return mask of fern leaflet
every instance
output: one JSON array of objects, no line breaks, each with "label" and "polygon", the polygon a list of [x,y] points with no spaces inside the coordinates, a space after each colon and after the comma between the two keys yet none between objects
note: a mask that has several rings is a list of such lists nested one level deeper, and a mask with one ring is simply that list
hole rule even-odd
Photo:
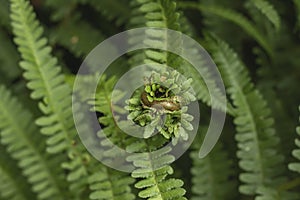
[{"label": "fern leaflet", "polygon": [[[261,196],[275,196],[269,193],[275,191],[276,195],[286,199],[289,195],[275,189],[287,179],[282,175],[284,171],[284,157],[277,151],[277,147],[280,141],[279,137],[277,136],[273,127],[274,120],[270,117],[270,112],[265,101],[259,91],[255,89],[253,84],[250,82],[250,78],[244,66],[238,58],[236,53],[225,43],[219,39],[210,37],[209,42],[215,60],[218,64],[223,78],[227,87],[227,92],[230,94],[236,108],[236,114],[234,122],[236,126],[237,133],[236,138],[239,149],[237,155],[240,160],[239,165],[244,171],[240,176],[240,180],[245,184],[240,186],[240,192],[244,194],[251,195],[259,194]],[[252,102],[260,102],[259,104]]]},{"label": "fern leaflet", "polygon": [[[196,142],[193,146],[193,151],[189,154],[193,162],[193,166],[191,170],[192,178],[192,184],[193,182],[192,191],[193,193],[192,200],[216,200],[223,199],[221,200],[232,199],[237,199],[233,197],[235,186],[234,181],[230,180],[233,175],[232,164],[232,160],[229,159],[227,153],[223,147],[221,143],[217,143],[212,152],[204,158],[200,160],[199,155],[200,143]],[[200,137],[199,139],[194,141],[199,141]],[[221,170],[224,173],[220,173]]]},{"label": "fern leaflet", "polygon": [[[113,199],[122,199],[131,200],[135,199],[135,195],[132,193],[130,185],[134,182],[134,179],[128,174],[111,169],[99,164],[100,163],[96,162],[89,168],[93,172],[89,177],[89,185],[91,190],[90,199],[96,200]],[[96,94],[96,98],[91,103],[93,107],[93,111],[96,111],[105,115],[99,118],[99,122],[104,126],[105,126],[102,130],[106,137],[111,141],[117,146],[124,148],[126,145],[127,140],[127,136],[118,128],[113,115],[112,114],[113,111],[115,114],[118,109],[112,107],[111,100],[111,94],[114,88],[116,80],[115,76],[107,80],[106,76],[102,76],[99,82],[98,86],[99,90]],[[103,153],[103,157],[107,159],[120,158],[117,152],[114,151],[114,147],[104,142],[100,144],[106,149]],[[93,82],[93,77],[89,79]],[[97,137],[101,138],[100,133]],[[122,96],[122,93],[119,94]]]},{"label": "fern leaflet", "polygon": [[271,47],[267,39],[254,25],[254,24],[245,17],[239,13],[235,11],[230,9],[217,6],[208,6],[202,5],[198,3],[188,2],[183,2],[179,4],[179,6],[186,9],[187,8],[198,9],[203,12],[208,12],[214,14],[232,22],[236,24],[242,28],[247,33],[251,36],[272,56],[273,52]]},{"label": "fern leaflet", "polygon": [[[298,137],[295,141],[295,143],[298,149],[296,149],[292,152],[293,156],[299,161],[297,163],[293,163],[289,164],[289,169],[293,170],[291,171],[295,171],[299,173],[300,173],[300,141]],[[298,136],[300,136],[300,127],[298,127],[297,130]],[[300,106],[299,109],[300,111]],[[300,121],[300,118],[299,119]]]},{"label": "fern leaflet", "polygon": [[79,143],[72,117],[71,102],[71,90],[65,82],[65,78],[61,73],[61,69],[57,64],[57,60],[50,55],[51,49],[47,44],[47,39],[42,37],[43,30],[40,26],[32,7],[27,0],[11,0],[11,15],[13,31],[15,38],[15,42],[18,46],[18,49],[21,54],[23,60],[19,65],[25,70],[24,77],[29,81],[27,87],[32,90],[31,98],[40,100],[39,105],[40,110],[45,114],[35,122],[42,127],[41,133],[48,136],[47,142],[47,152],[53,154],[57,154],[67,150],[68,154],[70,160],[62,165],[65,169],[70,170],[67,180],[71,182],[70,188],[74,191],[75,195],[83,191],[87,173],[85,164],[87,155],[84,147]]},{"label": "fern leaflet", "polygon": [[265,0],[251,0],[251,2],[260,12],[266,16],[269,21],[273,24],[277,31],[278,29],[279,31],[281,24],[281,22],[280,17],[278,13],[274,7],[269,1]]},{"label": "fern leaflet", "polygon": [[63,186],[62,171],[56,168],[57,162],[61,160],[61,156],[56,158],[47,156],[45,158],[42,140],[43,142],[43,137],[39,136],[37,127],[32,123],[33,119],[30,113],[23,109],[21,105],[11,95],[3,86],[0,86],[0,91],[1,95],[0,102],[0,115],[1,143],[7,146],[7,150],[11,155],[14,158],[19,161],[19,165],[22,169],[24,174],[28,179],[28,180],[33,186],[33,191],[37,193],[39,199],[48,199],[53,196],[57,199],[64,199],[65,194],[63,191]]},{"label": "fern leaflet", "polygon": [[31,192],[30,187],[31,185],[27,182],[25,177],[21,174],[21,170],[20,169],[17,165],[16,161],[9,157],[7,152],[5,149],[5,147],[0,144],[0,183],[1,181],[0,188],[0,199],[4,198],[6,200],[21,200],[36,199],[36,197],[32,191]]}]

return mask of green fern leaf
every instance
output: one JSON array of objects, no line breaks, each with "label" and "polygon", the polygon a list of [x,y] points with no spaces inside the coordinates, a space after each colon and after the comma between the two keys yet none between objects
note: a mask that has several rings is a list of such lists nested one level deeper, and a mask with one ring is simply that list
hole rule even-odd
[{"label": "green fern leaf", "polygon": [[[90,169],[92,172],[89,178],[89,186],[91,191],[90,195],[90,199],[102,200],[107,199],[122,199],[131,200],[135,199],[135,195],[132,193],[130,185],[134,182],[134,179],[128,174],[111,169],[99,164],[96,161]],[[114,77],[106,80],[106,76],[102,76],[98,84],[99,91],[97,91],[96,95],[96,99],[90,101],[91,105],[93,106],[92,110],[103,114],[103,116],[99,118],[99,122],[104,126],[101,133],[104,133],[104,137],[108,138],[115,145],[122,148],[125,148],[127,140],[127,136],[116,126],[117,119],[114,119],[115,116],[113,116],[112,111],[114,111],[114,115],[116,115],[117,110],[112,106],[111,101],[111,94],[114,89],[114,86],[116,82],[116,78]],[[121,155],[118,155],[113,146],[102,141],[101,146],[106,149],[103,153],[103,159],[108,160],[114,158],[120,158]],[[121,91],[117,98],[118,98],[123,96]],[[101,140],[101,136],[99,133],[98,136]],[[89,79],[93,82],[93,78]]]},{"label": "green fern leaf", "polygon": [[[236,140],[237,140],[239,149],[237,155],[240,160],[239,165],[244,171],[240,175],[240,179],[244,184],[240,186],[240,192],[244,194],[251,195],[260,194],[259,187],[270,188],[270,190],[263,190],[267,192],[275,190],[278,196],[283,195],[276,189],[286,178],[282,175],[284,171],[284,157],[276,150],[280,141],[279,137],[277,136],[273,127],[274,121],[270,116],[270,112],[265,101],[259,91],[255,89],[253,84],[250,82],[250,78],[248,73],[244,66],[238,58],[236,53],[225,43],[216,37],[208,39],[215,61],[219,64],[219,68],[227,88],[227,92],[230,94],[236,108],[235,122],[237,131]],[[263,195],[267,196],[270,194],[265,194]],[[254,102],[260,102],[259,104]]]},{"label": "green fern leaf", "polygon": [[128,174],[116,171],[112,169],[107,168],[103,166],[101,170],[97,172],[90,176],[89,181],[92,192],[90,195],[90,199],[95,200],[117,199],[135,200],[135,195],[131,193],[131,189],[130,186],[134,181],[135,180],[128,175]]},{"label": "green fern leaf", "polygon": [[61,159],[45,156],[43,147],[46,145],[42,143],[43,139],[38,133],[37,127],[33,123],[33,119],[30,113],[23,109],[21,105],[11,95],[3,86],[0,86],[0,91],[1,95],[0,102],[0,117],[1,143],[7,146],[7,150],[11,155],[14,158],[19,161],[19,165],[22,169],[23,173],[28,179],[28,180],[33,186],[33,191],[37,193],[39,199],[48,199],[51,197],[58,199],[64,199],[65,194],[63,186],[62,171],[57,169],[57,161],[61,160]]},{"label": "green fern leaf", "polygon": [[[225,106],[226,108],[226,112],[232,115],[234,112],[233,107],[228,101],[226,106],[223,105],[224,103],[219,100],[224,99],[224,95],[217,86],[215,81],[212,77],[210,70],[206,66],[205,60],[201,54],[197,50],[193,50],[193,43],[189,49],[189,53],[192,57],[197,58],[197,63],[203,63],[201,77],[197,70],[187,62],[184,61],[177,67],[180,72],[190,77],[193,79],[192,85],[196,92],[197,98],[209,106],[211,106],[215,109],[225,111]],[[192,28],[188,21],[184,17],[180,17],[180,23],[181,31],[186,34],[194,38],[196,37],[194,31],[190,29]],[[206,77],[206,80],[210,81],[209,87],[213,88],[212,91],[209,91],[207,86],[202,76]],[[212,92],[211,95],[209,92]]]},{"label": "green fern leaf", "polygon": [[179,4],[179,7],[186,9],[189,8],[193,9],[197,9],[203,12],[206,12],[211,13],[230,21],[236,24],[242,28],[247,33],[251,36],[272,56],[273,54],[272,48],[267,39],[255,26],[254,24],[245,17],[239,13],[235,11],[230,9],[217,6],[206,6],[198,3],[188,2],[183,2]]},{"label": "green fern leaf", "polygon": [[[300,141],[298,138],[297,140],[296,138],[295,143],[298,149],[295,149],[292,153],[295,158],[299,161],[300,161]],[[295,171],[299,173],[300,173],[300,162],[296,162],[298,163],[293,163],[289,164],[289,169],[293,171]],[[298,127],[297,130],[298,136],[300,136],[300,127]],[[300,111],[300,106],[299,109]],[[300,118],[299,119],[300,121]]]},{"label": "green fern leaf", "polygon": [[21,173],[21,169],[17,166],[17,162],[10,157],[9,157],[8,153],[5,149],[5,147],[0,144],[0,184],[0,199],[11,200],[21,200],[36,199],[36,197],[30,188],[31,186],[26,180],[26,179]]},{"label": "green fern leaf", "polygon": [[[229,159],[226,151],[223,147],[221,143],[217,143],[211,153],[206,157],[202,159],[199,158],[199,152],[200,146],[199,139],[196,139],[197,143],[194,143],[193,150],[190,154],[190,156],[193,162],[193,165],[191,169],[193,187],[192,188],[193,195],[191,200],[216,200],[223,199],[221,200],[232,199],[236,199],[235,192],[235,185],[234,181],[230,180],[234,174],[232,168],[232,160]],[[222,171],[222,173],[219,172]]]},{"label": "green fern leaf", "polygon": [[[182,187],[184,183],[182,180],[178,179],[171,178],[167,179],[167,176],[173,174],[173,169],[170,165],[174,160],[173,156],[169,155],[171,148],[164,148],[164,149],[157,150],[155,154],[151,153],[138,153],[128,157],[127,160],[133,163],[136,168],[132,173],[133,178],[140,179],[135,185],[136,188],[140,189],[139,196],[146,199],[151,200],[169,200],[173,199],[180,200],[187,200],[184,196],[186,192]],[[139,151],[146,148],[147,150],[149,144],[145,143],[138,142],[134,143],[127,148],[130,152]],[[151,144],[155,147],[160,146],[160,145]]]},{"label": "green fern leaf", "polygon": [[[202,73],[210,82],[209,86],[214,88],[212,93],[210,95],[206,84],[196,69],[183,59],[174,54],[154,49],[145,50],[143,54],[136,54],[133,58],[133,66],[141,63],[156,63],[170,66],[176,69],[180,72],[188,77],[192,77],[193,81],[192,84],[198,99],[210,106],[217,109],[225,110],[225,105],[219,100],[223,98],[222,94],[218,88],[205,64],[204,58],[201,58],[201,54],[192,50],[193,45],[192,43],[189,52],[195,55],[194,57],[199,59],[198,63],[203,63],[203,68]],[[132,7],[137,10],[132,21],[135,27],[144,26],[160,28],[166,28],[176,30],[180,30],[180,15],[176,7],[176,3],[170,0],[142,1],[136,0]],[[177,45],[180,49],[180,39],[174,42],[173,38],[166,38],[163,41],[161,35],[164,35],[163,31],[155,30],[157,31],[150,31],[146,32],[152,39],[144,42],[147,44],[156,44],[161,47],[166,47],[169,43],[173,46]],[[230,104],[227,104],[228,113],[233,113]],[[185,33],[189,30],[181,30]],[[214,99],[213,103],[210,99]],[[212,96],[216,98],[211,98]]]},{"label": "green fern leaf", "polygon": [[278,13],[274,7],[269,1],[265,0],[251,0],[251,2],[260,12],[266,16],[268,20],[272,23],[277,30],[279,30],[281,25],[281,22],[280,17]]},{"label": "green fern leaf", "polygon": [[75,196],[83,190],[86,183],[87,173],[85,163],[88,156],[85,149],[79,141],[72,117],[71,98],[71,90],[65,82],[65,78],[61,73],[61,69],[57,64],[57,59],[51,56],[51,49],[47,44],[47,39],[42,37],[43,30],[40,26],[32,7],[27,0],[11,0],[11,15],[13,31],[15,38],[14,40],[23,59],[20,64],[25,71],[24,76],[28,81],[27,87],[32,90],[31,98],[40,100],[39,105],[40,110],[45,114],[35,122],[42,127],[41,132],[48,137],[47,142],[47,152],[54,154],[62,153],[66,150],[70,160],[62,165],[69,173],[67,180],[71,181],[70,187],[74,192]]}]

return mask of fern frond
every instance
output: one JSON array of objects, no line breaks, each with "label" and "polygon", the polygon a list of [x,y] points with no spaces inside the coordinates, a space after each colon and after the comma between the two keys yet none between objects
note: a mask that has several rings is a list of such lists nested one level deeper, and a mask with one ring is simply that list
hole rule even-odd
[{"label": "fern frond", "polygon": [[[295,171],[299,173],[300,173],[300,140],[298,137],[296,140],[295,138],[295,143],[297,147],[297,149],[295,149],[292,153],[294,157],[298,160],[298,162],[289,164],[289,169],[293,171]],[[300,136],[300,127],[298,127],[297,130],[298,136]],[[299,106],[299,110],[300,112],[300,108]],[[300,117],[299,120],[300,122]]]},{"label": "fern frond", "polygon": [[[184,183],[181,179],[168,178],[167,180],[167,176],[173,174],[173,169],[170,165],[174,160],[174,156],[168,155],[172,148],[166,148],[155,151],[157,153],[139,153],[128,157],[127,160],[132,162],[137,169],[132,172],[132,177],[137,179],[141,179],[135,185],[136,188],[140,189],[139,196],[146,199],[151,200],[169,200],[173,199],[180,200],[187,200],[184,196],[186,192],[182,187]],[[145,149],[149,148],[148,144],[138,142],[140,143],[134,143],[130,146],[128,148],[129,151],[133,152],[137,150]],[[152,145],[155,147],[156,145]]]},{"label": "fern frond", "polygon": [[36,199],[36,197],[32,191],[30,189],[31,185],[27,182],[25,177],[22,175],[21,170],[18,166],[17,168],[17,162],[10,157],[9,157],[8,153],[5,149],[5,147],[0,144],[0,184],[0,199],[4,198],[6,200],[23,200]]},{"label": "fern frond", "polygon": [[[62,165],[65,169],[69,170],[69,172],[67,180],[74,184],[70,184],[70,188],[73,188],[74,193],[80,193],[84,188],[87,175],[86,166],[86,157],[89,157],[85,149],[78,140],[72,116],[71,97],[71,90],[65,82],[65,79],[61,72],[61,68],[57,64],[57,59],[51,56],[51,49],[47,44],[47,39],[42,36],[43,30],[40,26],[32,7],[27,0],[11,0],[11,15],[13,31],[15,37],[14,41],[18,45],[18,49],[21,54],[22,58],[20,65],[25,71],[24,76],[28,81],[27,87],[32,90],[31,98],[39,100],[39,108],[45,114],[35,122],[41,127],[42,134],[48,136],[47,142],[47,153],[56,154],[66,151],[70,160]],[[82,183],[81,187],[78,183]]]},{"label": "fern frond", "polygon": [[274,55],[270,44],[266,37],[256,28],[254,24],[245,17],[239,13],[235,11],[230,9],[217,6],[208,6],[197,3],[191,2],[180,2],[179,7],[185,9],[197,9],[203,12],[206,12],[214,14],[220,17],[230,21],[241,27],[241,28],[258,42],[266,51],[270,56]]},{"label": "fern frond", "polygon": [[[184,184],[181,180],[173,179],[166,179],[166,176],[173,173],[173,169],[168,165],[174,160],[173,156],[167,155],[170,149],[167,151],[159,151],[160,154],[155,157],[156,161],[151,161],[149,153],[142,153],[135,156],[128,157],[126,161],[132,162],[138,169],[132,173],[132,177],[136,179],[143,179],[136,183],[135,187],[141,190],[138,195],[142,198],[151,199],[157,198],[162,200],[171,199],[186,199],[183,197],[185,190],[180,187]],[[111,99],[110,95],[113,89],[115,79],[112,78],[104,82],[105,84],[98,87],[102,89],[97,93],[95,105],[95,110],[105,115],[98,120],[106,127],[103,130],[104,134],[116,145],[122,148],[126,148],[130,152],[139,152],[143,149],[153,148],[153,150],[162,146],[165,140],[162,138],[154,144],[147,144],[143,141],[138,141],[134,138],[131,138],[124,133],[117,127],[116,122],[113,118],[112,111],[116,111],[117,108],[111,107]],[[107,151],[102,154],[112,157],[118,157],[121,155],[115,155],[114,149],[106,144],[101,144],[107,147]],[[133,180],[123,175],[119,181],[123,182],[122,179],[127,182],[132,183]],[[102,194],[103,191],[96,191],[95,195]],[[129,193],[124,193],[125,196],[134,197]],[[120,185],[120,189],[128,191],[127,189]],[[106,180],[100,180],[99,181],[106,183]],[[115,172],[117,177],[118,176],[122,175]],[[103,178],[105,178],[106,174],[102,174]],[[113,195],[110,193],[105,193],[108,195]],[[155,167],[151,168],[152,163]],[[161,165],[164,168],[159,169]],[[101,189],[100,184],[98,189]],[[93,180],[94,176],[90,179]],[[166,164],[169,166],[164,166]]]},{"label": "fern frond", "polygon": [[[128,174],[111,169],[99,164],[100,163],[96,162],[90,168],[91,174],[89,177],[89,186],[91,191],[90,195],[90,199],[96,200],[113,199],[122,199],[131,200],[135,199],[135,195],[132,193],[130,185],[134,182],[134,179]],[[115,145],[125,149],[127,137],[117,126],[116,122],[112,113],[117,114],[115,113],[123,108],[117,109],[111,105],[111,94],[114,88],[114,84],[116,83],[116,78],[114,77],[107,79],[106,80],[106,76],[102,76],[98,84],[99,92],[98,90],[96,94],[96,98],[91,103],[93,107],[93,111],[96,111],[102,114],[103,116],[99,118],[99,122],[104,126],[101,132]],[[123,164],[121,160],[123,159],[119,153],[114,151],[114,147],[109,144],[105,143],[105,141],[101,139],[101,146],[105,148],[105,150],[103,153],[103,159],[109,160],[114,158],[118,159],[120,158],[120,164]],[[98,134],[98,138],[102,139],[100,134]],[[123,93],[120,93],[121,98]]]},{"label": "fern frond", "polygon": [[[191,200],[223,200],[236,199],[235,192],[235,188],[236,186],[233,180],[231,180],[233,176],[232,161],[229,157],[226,151],[220,142],[216,144],[214,148],[211,153],[204,158],[200,160],[199,155],[200,143],[196,142],[193,146],[193,151],[189,154],[193,162],[193,165],[191,169],[193,187],[192,185],[192,189],[193,195]],[[194,141],[199,141],[198,139]]]},{"label": "fern frond", "polygon": [[[225,105],[219,100],[225,97],[223,96],[212,77],[211,73],[205,63],[205,59],[201,57],[201,53],[194,49],[192,43],[190,48],[188,54],[193,54],[195,58],[199,58],[197,63],[203,63],[202,71],[202,75],[206,77],[206,80],[210,80],[209,86],[214,88],[212,94],[209,94],[207,86],[203,79],[196,69],[183,59],[178,56],[161,50],[153,49],[145,50],[143,54],[134,55],[135,64],[141,64],[136,62],[151,63],[156,63],[170,66],[176,69],[187,77],[191,77],[193,80],[192,84],[198,99],[202,101],[206,104],[215,108],[225,111]],[[137,11],[134,16],[134,24],[136,27],[145,25],[150,27],[165,28],[176,30],[180,30],[184,33],[189,30],[181,30],[180,25],[180,15],[176,7],[176,2],[169,0],[158,0],[156,1],[135,1],[134,7]],[[162,40],[163,31],[157,30],[155,31],[149,31],[145,33],[152,39],[144,42],[147,44],[156,44],[161,47],[166,47],[169,45],[175,46],[176,44],[180,48],[180,39],[174,41],[174,38],[163,38]],[[233,113],[230,104],[227,104],[228,113]],[[215,100],[212,103],[211,99]]]},{"label": "fern frond", "polygon": [[[270,114],[270,111],[265,100],[263,98],[259,91],[255,89],[253,84],[251,83],[249,75],[245,67],[238,58],[236,53],[224,42],[215,37],[208,40],[215,60],[219,65],[220,71],[227,87],[227,92],[230,94],[236,108],[236,114],[234,122],[237,130],[236,139],[237,140],[239,149],[237,155],[240,160],[239,163],[240,168],[244,170],[240,175],[240,179],[244,184],[240,186],[240,192],[244,194],[251,195],[259,194],[261,192],[260,188],[270,188],[270,190],[263,190],[267,193],[275,188],[278,196],[283,195],[276,189],[286,178],[282,175],[284,171],[284,158],[277,149],[280,140],[273,127],[274,121]],[[269,194],[263,194],[267,196]]]},{"label": "fern frond", "polygon": [[11,95],[3,86],[0,86],[0,91],[1,95],[0,100],[0,119],[1,143],[7,146],[7,150],[13,158],[19,161],[19,165],[22,170],[24,175],[28,178],[28,180],[33,186],[33,191],[37,193],[39,199],[48,199],[52,197],[59,199],[64,199],[65,193],[63,190],[63,180],[62,171],[57,169],[57,163],[60,159],[43,155],[45,154],[44,150],[43,137],[37,133],[39,133],[37,128],[33,123],[33,119],[30,113],[23,109],[21,105]]},{"label": "fern frond", "polygon": [[273,24],[277,31],[280,29],[281,24],[281,20],[279,15],[277,11],[274,7],[269,1],[265,0],[250,0],[250,1],[262,14],[266,16],[269,21]]},{"label": "fern frond", "polygon": [[[203,58],[202,53],[198,52],[198,50],[194,49],[194,44],[191,44],[191,46],[188,50],[188,54],[192,57],[197,59],[197,63],[202,63],[202,74],[200,75],[198,71],[194,67],[190,65],[190,63],[184,61],[177,67],[179,71],[187,76],[192,77],[193,81],[192,84],[198,99],[200,100],[209,106],[211,106],[215,109],[225,111],[230,114],[234,115],[233,107],[228,101],[226,105],[220,100],[226,98],[222,93],[218,87],[209,68],[206,65],[205,58]],[[180,26],[183,33],[195,38],[195,35],[191,29],[191,27],[188,22],[184,17],[180,17]],[[206,77],[209,83],[205,82],[202,76]],[[210,92],[208,89],[208,83],[211,90]]]},{"label": "fern frond", "polygon": [[102,166],[102,167],[101,171],[99,171],[90,176],[89,179],[90,189],[92,192],[89,196],[91,200],[100,200],[115,199],[134,200],[135,196],[131,191],[130,185],[134,182],[134,179],[129,176],[129,174],[124,173]]}]

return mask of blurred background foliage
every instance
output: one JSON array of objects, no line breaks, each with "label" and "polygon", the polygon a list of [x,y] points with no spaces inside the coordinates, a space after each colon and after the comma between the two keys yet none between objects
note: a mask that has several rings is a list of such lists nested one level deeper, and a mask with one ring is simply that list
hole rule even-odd
[{"label": "blurred background foliage", "polygon": [[[207,49],[218,66],[225,81],[226,88],[234,88],[227,93],[230,104],[238,114],[229,114],[220,140],[211,154],[203,160],[196,158],[200,143],[200,137],[188,152],[172,165],[175,171],[174,176],[183,180],[186,198],[215,200],[232,199],[268,199],[273,200],[300,199],[299,156],[295,142],[297,135],[295,130],[299,123],[300,79],[300,0],[254,0],[234,1],[212,0],[100,0],[32,0],[30,2],[44,30],[44,35],[52,49],[52,54],[57,58],[68,83],[72,84],[72,75],[76,74],[86,55],[97,45],[110,36],[135,27],[151,26],[151,13],[161,12],[164,20],[163,27],[181,31],[194,38]],[[27,80],[22,75],[22,70],[19,66],[20,58],[11,25],[10,10],[10,1],[0,0],[0,84],[9,90],[24,106],[32,116],[32,121],[43,114],[38,108],[38,100],[31,100],[30,91],[26,86]],[[17,164],[19,156],[10,156],[10,151],[5,148],[7,143],[3,141],[0,147],[0,199],[57,199],[52,197],[36,196],[38,190],[30,190],[32,182],[26,183],[24,172],[18,171],[23,167]],[[265,135],[258,136],[257,142],[263,141],[257,147],[268,146],[261,151],[268,156],[262,162],[275,162],[266,167],[266,174],[256,171],[252,165],[259,165],[252,157],[243,154],[248,141],[244,136],[239,137],[251,124],[247,119],[238,121],[239,113],[244,113],[240,116],[252,116],[259,132],[267,127],[277,132],[274,135],[266,131]],[[101,194],[90,194],[92,190],[100,191],[101,187],[91,186],[97,178],[97,164],[93,162],[87,171],[87,176],[93,176],[89,186],[79,186],[77,199],[115,199]],[[137,61],[124,56],[116,61],[109,71],[110,75],[120,76]],[[12,190],[12,186],[3,186],[7,179],[5,171],[17,172],[11,177],[26,194],[21,195],[17,192],[6,194],[5,190]],[[132,187],[122,193],[133,193],[127,197],[118,197],[122,199],[137,199],[144,196],[138,193],[139,187]],[[277,171],[265,181],[259,182],[257,177],[250,176],[254,174],[264,176],[276,166],[285,168]],[[201,119],[208,119],[211,114],[206,102],[199,99],[201,104]],[[4,99],[0,108],[0,114],[7,104],[5,89],[0,88],[0,98]],[[269,182],[280,174],[283,180],[275,186],[270,186]],[[112,180],[129,176],[112,171]],[[159,12],[150,6],[144,6],[152,3],[159,5]],[[241,103],[241,97],[247,99],[248,110]],[[0,123],[0,128],[4,133],[9,127]],[[270,159],[281,154],[280,161]],[[255,95],[248,94],[253,86]],[[74,169],[70,166],[64,169],[69,172]],[[266,122],[268,118],[274,119],[274,123]],[[71,195],[62,199],[76,199]],[[255,184],[259,184],[256,189],[250,188]],[[152,198],[155,199],[167,199],[172,197]],[[105,115],[105,110],[96,110]],[[135,181],[139,181],[143,177],[137,177]],[[0,119],[6,119],[3,113]],[[23,120],[16,116],[15,120]],[[250,163],[242,163],[243,159]],[[110,170],[102,167],[102,171]],[[64,181],[68,185],[70,180]],[[132,180],[125,183],[133,183]]]}]

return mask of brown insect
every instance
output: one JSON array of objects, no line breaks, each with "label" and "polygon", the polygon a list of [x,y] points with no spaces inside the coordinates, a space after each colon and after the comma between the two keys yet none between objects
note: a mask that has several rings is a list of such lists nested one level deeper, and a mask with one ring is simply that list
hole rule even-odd
[{"label": "brown insect", "polygon": [[165,110],[174,111],[180,110],[180,103],[176,101],[176,97],[169,98],[171,99],[169,100],[163,100],[159,101],[155,100],[151,102],[150,102],[147,97],[147,94],[144,90],[141,95],[141,100],[143,104],[144,105],[150,107],[155,107],[155,106],[159,107],[163,107]]}]

